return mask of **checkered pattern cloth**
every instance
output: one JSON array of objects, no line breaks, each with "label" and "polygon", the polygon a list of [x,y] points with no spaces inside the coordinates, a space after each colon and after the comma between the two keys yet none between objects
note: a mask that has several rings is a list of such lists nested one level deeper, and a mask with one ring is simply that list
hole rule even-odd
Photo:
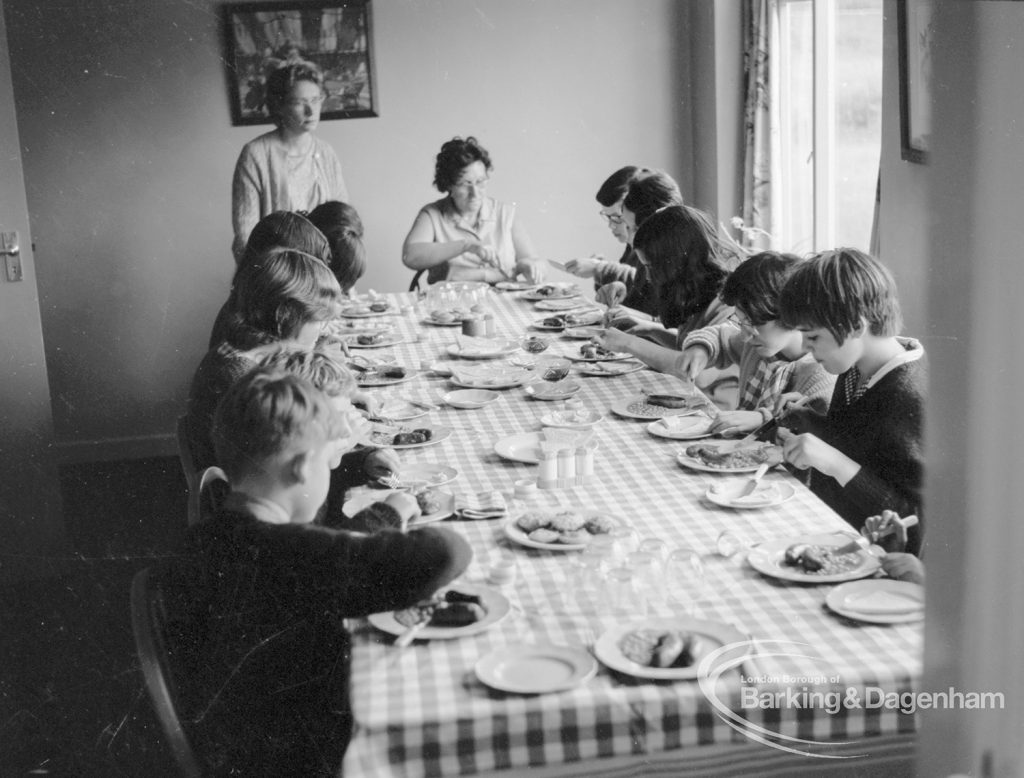
[{"label": "checkered pattern cloth", "polygon": [[[691,774],[682,766],[714,752],[750,754],[751,741],[722,721],[695,681],[653,682],[629,678],[602,666],[595,678],[572,690],[536,695],[507,694],[489,689],[474,676],[474,664],[489,652],[515,642],[548,643],[590,648],[597,636],[623,618],[576,579],[578,552],[556,552],[527,548],[507,539],[500,520],[445,522],[469,540],[476,555],[463,580],[481,582],[501,555],[515,555],[518,576],[505,591],[514,605],[509,615],[489,630],[472,637],[416,643],[402,650],[392,646],[393,638],[365,623],[354,628],[351,681],[355,731],[342,768],[345,776],[450,776],[492,773],[518,775],[527,767],[551,769],[551,774],[630,775],[651,760],[679,755],[678,763],[661,774]],[[827,610],[824,599],[832,586],[796,584],[764,577],[737,559],[717,555],[716,540],[725,529],[749,543],[850,528],[817,498],[781,468],[765,477],[793,485],[796,495],[779,506],[757,510],[732,510],[714,506],[704,497],[709,485],[743,476],[689,471],[672,456],[683,444],[648,434],[645,423],[609,414],[596,428],[595,480],[591,486],[539,492],[535,505],[601,511],[634,528],[640,538],[661,538],[669,548],[688,545],[703,555],[707,586],[701,599],[660,598],[650,612],[656,616],[680,612],[731,625],[759,641],[758,672],[767,677],[829,676],[831,680],[813,691],[879,688],[889,692],[910,692],[921,673],[922,630],[919,624],[876,626],[851,622]],[[538,418],[557,404],[527,398],[522,388],[501,390],[501,399],[477,411],[443,407],[421,421],[453,427],[453,435],[442,443],[402,452],[403,461],[450,465],[460,474],[448,488],[458,492],[503,491],[511,500],[514,481],[537,478],[537,467],[503,460],[492,449],[503,436],[540,429]],[[818,753],[871,754],[873,741],[912,740],[914,717],[889,708],[844,708],[832,714],[820,707],[760,709],[740,705],[741,679],[735,671],[719,680],[719,697],[755,726],[816,743],[796,747]],[[410,342],[383,350],[410,367],[442,358],[458,329],[423,324],[426,312],[409,308],[410,296],[397,295],[408,312],[394,320]],[[679,385],[675,378],[646,371],[615,377],[576,377],[584,387],[577,396],[587,408],[608,412],[614,403],[645,388],[669,390]],[[514,293],[494,293],[493,304],[497,336],[515,338],[534,331],[529,325],[547,315]],[[451,387],[447,380],[424,374],[411,382],[379,391],[437,401]],[[800,641],[810,659],[771,656],[774,641]],[[549,353],[571,354],[581,343],[555,335]],[[800,683],[776,684],[758,684],[759,692],[800,688]],[[777,750],[756,746],[766,758],[780,755]],[[601,767],[626,763],[621,773]],[[830,762],[797,756],[820,767]]]}]

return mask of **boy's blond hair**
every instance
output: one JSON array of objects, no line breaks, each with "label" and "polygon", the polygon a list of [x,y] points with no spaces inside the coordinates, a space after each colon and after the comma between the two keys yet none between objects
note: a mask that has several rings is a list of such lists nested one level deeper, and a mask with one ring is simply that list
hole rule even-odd
[{"label": "boy's blond hair", "polygon": [[260,366],[268,370],[278,370],[302,377],[308,381],[316,388],[331,397],[345,396],[350,399],[357,387],[355,379],[351,371],[332,357],[328,351],[320,347],[308,348],[292,345],[282,345],[273,349],[260,359]]},{"label": "boy's blond hair", "polygon": [[217,460],[231,481],[267,470],[266,465],[277,457],[300,447],[311,447],[349,434],[345,418],[335,412],[327,397],[304,378],[278,370],[257,368],[235,382],[220,401],[215,414],[212,434]]}]

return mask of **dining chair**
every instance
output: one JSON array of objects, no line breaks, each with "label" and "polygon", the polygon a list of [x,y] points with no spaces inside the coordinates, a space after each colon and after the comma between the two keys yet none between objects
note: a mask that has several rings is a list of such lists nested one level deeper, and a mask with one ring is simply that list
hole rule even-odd
[{"label": "dining chair", "polygon": [[174,761],[178,775],[184,778],[200,778],[202,772],[186,733],[181,725],[175,703],[173,680],[170,670],[163,634],[165,614],[161,592],[148,567],[136,572],[132,582],[130,597],[131,620],[138,659],[149,698]]},{"label": "dining chair", "polygon": [[190,492],[188,500],[188,523],[191,527],[217,511],[229,490],[227,474],[220,467],[211,466],[201,472],[195,490]]}]

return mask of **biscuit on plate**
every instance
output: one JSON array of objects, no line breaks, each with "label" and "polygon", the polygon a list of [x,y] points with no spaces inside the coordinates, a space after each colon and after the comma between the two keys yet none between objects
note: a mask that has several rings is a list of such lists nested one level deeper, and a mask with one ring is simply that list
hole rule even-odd
[{"label": "biscuit on plate", "polygon": [[614,525],[613,521],[610,517],[600,514],[596,514],[588,517],[583,527],[591,534],[604,534],[610,532]]},{"label": "biscuit on plate", "polygon": [[523,513],[518,519],[516,523],[519,529],[528,533],[546,526],[548,522],[548,517],[537,511]]},{"label": "biscuit on plate", "polygon": [[548,544],[558,542],[561,534],[550,529],[540,528],[528,533],[527,537],[531,540],[535,542]]},{"label": "biscuit on plate", "polygon": [[564,532],[559,533],[558,542],[567,545],[573,545],[584,544],[589,542],[591,535],[586,531],[581,529],[576,531]]},{"label": "biscuit on plate", "polygon": [[584,525],[584,518],[578,513],[567,510],[552,514],[548,518],[548,524],[553,531],[560,532],[574,532],[581,529]]}]

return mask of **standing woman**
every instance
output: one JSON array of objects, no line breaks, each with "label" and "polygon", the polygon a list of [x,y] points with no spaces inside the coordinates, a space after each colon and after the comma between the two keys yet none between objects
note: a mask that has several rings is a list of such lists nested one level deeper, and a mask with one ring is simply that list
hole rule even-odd
[{"label": "standing woman", "polygon": [[473,136],[464,139],[457,137],[445,143],[436,158],[434,186],[447,197],[424,206],[417,215],[403,245],[403,263],[413,270],[428,270],[428,283],[446,280],[498,282],[521,275],[531,282],[540,282],[543,277],[542,263],[536,256],[527,233],[517,220],[514,205],[485,196],[492,166],[490,156]]},{"label": "standing woman", "polygon": [[282,66],[270,74],[267,81],[266,105],[278,128],[252,140],[243,147],[235,167],[232,189],[233,252],[236,262],[240,261],[251,230],[263,216],[277,210],[308,211],[328,200],[348,201],[348,196],[340,163],[332,147],[312,134],[318,126],[324,93],[322,72],[314,63],[302,61]]}]

